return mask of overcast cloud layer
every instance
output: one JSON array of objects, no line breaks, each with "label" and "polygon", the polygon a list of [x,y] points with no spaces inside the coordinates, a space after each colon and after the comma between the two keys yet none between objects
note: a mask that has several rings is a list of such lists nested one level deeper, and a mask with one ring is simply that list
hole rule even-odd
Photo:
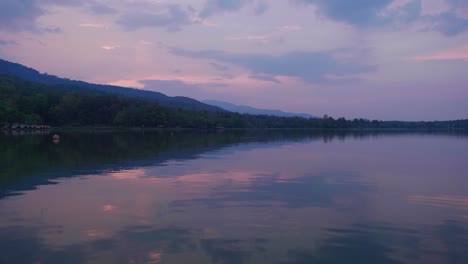
[{"label": "overcast cloud layer", "polygon": [[359,117],[392,120],[434,120],[468,118],[468,0],[282,0],[276,1],[254,0],[182,0],[178,1],[152,0],[6,0],[0,2],[0,57],[36,68],[42,72],[93,82],[114,84],[164,92],[169,95],[182,95],[202,100],[214,99],[261,108],[281,109],[287,111],[352,118]]}]

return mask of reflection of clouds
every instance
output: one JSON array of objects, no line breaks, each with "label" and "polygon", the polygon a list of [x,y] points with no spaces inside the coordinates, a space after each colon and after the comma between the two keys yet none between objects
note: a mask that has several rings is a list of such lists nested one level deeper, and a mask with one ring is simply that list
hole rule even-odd
[{"label": "reflection of clouds", "polygon": [[109,176],[118,179],[136,179],[144,177],[146,175],[146,171],[143,169],[134,169],[132,170],[123,170],[104,174],[105,176]]},{"label": "reflection of clouds", "polygon": [[[200,239],[201,248],[211,257],[212,263],[221,263],[225,264],[244,263],[254,256],[255,253],[262,253],[266,252],[265,243],[266,245],[267,240],[259,238],[259,239],[246,240],[236,239]],[[253,263],[257,263],[254,260]]]},{"label": "reflection of clouds", "polygon": [[464,196],[444,195],[425,196],[421,195],[413,195],[408,198],[408,201],[415,203],[425,204],[433,206],[444,207],[454,207],[459,208],[464,210],[468,210],[468,197]]},{"label": "reflection of clouds", "polygon": [[102,230],[93,229],[89,229],[84,231],[83,232],[87,238],[102,238],[106,236],[107,234],[107,232]]},{"label": "reflection of clouds", "polygon": [[467,263],[468,257],[468,227],[467,223],[458,222],[458,221],[449,220],[439,225],[435,228],[435,234],[437,237],[438,241],[442,243],[442,247],[431,248],[428,252],[430,254],[434,257],[440,258],[441,261],[433,263]]},{"label": "reflection of clouds", "polygon": [[396,247],[403,256],[410,259],[409,263],[414,263],[414,252],[419,250],[417,242],[417,236],[419,233],[414,230],[408,229],[402,229],[387,225],[357,224],[345,229],[328,229],[328,238],[320,242],[317,247],[311,249],[301,248],[289,250],[288,261],[280,263],[298,264],[315,263],[354,263],[373,264],[377,263],[382,264],[393,264],[404,263],[397,259],[394,254]]},{"label": "reflection of clouds", "polygon": [[192,206],[193,204],[200,203],[209,207],[244,206],[252,207],[275,206],[298,207],[326,207],[343,205],[349,207],[362,207],[366,199],[361,199],[361,195],[373,190],[372,186],[359,181],[357,175],[350,173],[328,173],[320,175],[310,175],[288,179],[275,174],[258,174],[258,177],[252,177],[247,186],[243,185],[233,184],[228,181],[223,185],[209,188],[209,196],[202,198],[196,198],[185,200],[180,199],[173,202],[172,205],[178,207]]},{"label": "reflection of clouds", "polygon": [[201,237],[206,239],[210,239],[219,238],[220,236],[219,232],[212,228],[203,228],[201,231]]},{"label": "reflection of clouds", "polygon": [[[450,224],[439,227],[443,241],[435,235],[434,228],[426,222],[417,222],[407,216],[408,204],[391,196],[387,200],[399,202],[393,207],[402,212],[382,214],[377,210],[390,210],[385,196],[381,199],[371,200],[393,185],[384,185],[370,174],[381,167],[364,168],[360,161],[347,158],[349,153],[333,147],[335,143],[324,148],[300,145],[282,148],[276,143],[266,150],[264,145],[238,146],[204,155],[191,154],[159,166],[161,159],[139,163],[128,162],[125,166],[116,165],[102,175],[111,177],[78,177],[60,181],[58,185],[47,185],[13,199],[5,199],[5,205],[0,216],[12,216],[17,209],[23,221],[9,220],[8,224],[31,225],[40,213],[41,221],[58,227],[37,232],[37,241],[31,235],[2,233],[0,227],[0,248],[11,248],[11,244],[20,242],[25,245],[36,241],[39,245],[21,248],[23,252],[31,252],[35,259],[14,259],[19,252],[7,252],[6,262],[0,253],[0,263],[54,263],[45,255],[61,257],[70,249],[86,258],[105,255],[113,257],[109,260],[91,259],[97,263],[118,263],[132,259],[136,263],[207,263],[211,258],[219,263],[251,262],[256,263],[275,263],[276,256],[292,250],[291,259],[301,261],[301,255],[293,250],[304,247],[318,263],[345,263],[354,257],[374,255],[376,263],[390,263],[394,256],[385,252],[392,250],[397,255],[411,255],[426,256],[424,261],[415,259],[406,263],[431,263],[427,248],[435,255],[448,257],[446,263],[451,263],[449,257],[456,255],[462,260],[467,236],[463,225]],[[412,196],[408,199],[416,203],[436,203],[440,206],[466,207],[466,196]],[[348,225],[356,221],[382,221],[383,218],[398,227],[408,223],[410,228],[417,228],[420,234],[387,226],[368,228]],[[432,224],[451,216],[439,214],[437,208],[423,207],[434,212]],[[263,246],[254,242],[253,237],[267,237],[270,241]],[[185,262],[172,260],[185,255],[194,258]],[[377,188],[362,181],[370,179],[379,183]],[[333,258],[341,253],[352,257],[342,259]],[[360,153],[366,161],[369,153],[364,150]],[[181,200],[186,207],[172,207]],[[338,227],[343,229],[331,231],[325,227]],[[432,187],[424,193],[437,193]],[[269,261],[256,259],[267,255]],[[408,245],[403,241],[414,242],[416,246]],[[46,208],[45,214],[39,212],[40,208]],[[146,227],[130,226],[144,223]],[[166,228],[172,224],[181,228]],[[87,216],[78,220],[75,215]],[[346,158],[347,163],[342,163],[341,158]],[[396,176],[395,182],[401,183]],[[335,157],[340,152],[343,156]],[[7,217],[0,217],[3,222]]]},{"label": "reflection of clouds", "polygon": [[242,185],[246,185],[250,184],[255,180],[265,175],[271,175],[271,172],[261,171],[227,171],[229,172],[211,173],[185,174],[177,177],[173,177],[171,180],[178,183],[189,184],[204,184],[213,185],[213,183],[216,183],[228,181],[234,183]]},{"label": "reflection of clouds", "polygon": [[103,211],[114,211],[116,208],[116,206],[110,205],[105,205],[102,207]]},{"label": "reflection of clouds", "polygon": [[[80,243],[59,247],[49,246],[41,237],[39,228],[16,227],[0,228],[0,248],[6,249],[0,255],[0,263],[61,263],[65,260],[69,263],[185,263],[297,263],[365,263],[393,264],[402,263],[464,263],[468,256],[466,249],[468,242],[468,229],[465,224],[454,221],[447,221],[435,226],[428,226],[418,229],[402,227],[383,223],[359,223],[340,228],[326,228],[327,237],[316,241],[308,239],[297,241],[293,240],[279,241],[255,236],[248,238],[235,236],[231,237],[204,236],[200,237],[197,230],[176,227],[156,228],[150,225],[127,226],[105,239],[98,237],[104,231],[88,229],[91,238]],[[206,256],[212,261],[207,261]]]},{"label": "reflection of clouds", "polygon": [[154,251],[149,253],[149,261],[146,263],[151,264],[157,264],[161,263],[161,252]]},{"label": "reflection of clouds", "polygon": [[[129,226],[124,228],[119,232],[104,239],[100,238],[103,231],[97,230],[85,230],[84,235],[89,234],[89,238],[79,243],[57,247],[48,245],[41,237],[41,228],[16,227],[0,228],[0,248],[4,249],[0,255],[0,263],[150,263],[155,264],[162,263],[163,252],[173,256],[178,253],[194,251],[196,244],[188,229],[172,228],[153,229],[147,226]],[[169,261],[163,263],[192,263],[187,258],[186,261],[174,262]]]}]

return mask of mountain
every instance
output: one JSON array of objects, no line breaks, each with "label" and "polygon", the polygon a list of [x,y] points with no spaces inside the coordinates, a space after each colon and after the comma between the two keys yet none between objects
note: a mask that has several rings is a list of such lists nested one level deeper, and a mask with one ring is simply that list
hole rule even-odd
[{"label": "mountain", "polygon": [[0,75],[7,75],[39,83],[57,86],[73,86],[76,92],[80,92],[80,87],[91,89],[108,93],[143,99],[159,103],[161,105],[169,107],[186,109],[190,110],[215,111],[225,111],[218,107],[206,104],[191,98],[178,96],[174,97],[171,97],[159,92],[123,87],[108,85],[94,84],[81,81],[67,79],[58,77],[53,75],[43,74],[36,70],[17,63],[15,63],[0,59]]},{"label": "mountain", "polygon": [[303,113],[293,113],[285,112],[278,110],[260,109],[248,106],[242,105],[237,105],[230,103],[222,101],[212,100],[205,100],[201,101],[207,104],[219,107],[228,111],[235,112],[243,114],[262,115],[268,115],[282,117],[293,117],[314,118],[318,118],[312,115]]}]

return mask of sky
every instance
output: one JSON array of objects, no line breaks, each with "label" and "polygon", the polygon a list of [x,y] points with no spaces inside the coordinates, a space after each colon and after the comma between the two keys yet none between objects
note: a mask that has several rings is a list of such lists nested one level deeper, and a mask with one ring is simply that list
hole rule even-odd
[{"label": "sky", "polygon": [[447,120],[468,118],[468,0],[200,0],[0,0],[0,58],[23,64],[49,74],[96,83],[111,84],[163,92],[171,96],[186,96],[201,100],[219,100],[256,107],[337,117],[389,120]]}]

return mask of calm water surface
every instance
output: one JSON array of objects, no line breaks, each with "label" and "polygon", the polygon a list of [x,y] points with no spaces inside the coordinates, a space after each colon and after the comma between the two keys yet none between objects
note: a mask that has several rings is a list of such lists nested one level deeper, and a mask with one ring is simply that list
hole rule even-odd
[{"label": "calm water surface", "polygon": [[62,134],[59,144],[53,143],[50,135],[20,136],[0,136],[0,263],[294,263],[468,263],[468,135],[409,133],[374,134],[327,134],[284,131],[280,132],[226,132],[216,134],[190,133],[110,133]]}]

